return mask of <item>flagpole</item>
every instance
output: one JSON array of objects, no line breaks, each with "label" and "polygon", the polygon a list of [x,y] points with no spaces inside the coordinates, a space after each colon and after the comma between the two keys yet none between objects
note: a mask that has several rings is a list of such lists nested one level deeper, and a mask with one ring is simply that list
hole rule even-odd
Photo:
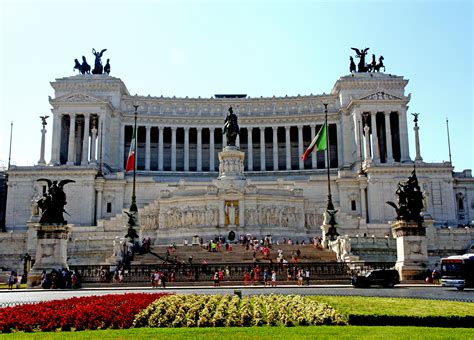
[{"label": "flagpole", "polygon": [[448,143],[449,159],[450,163],[452,166],[451,151],[450,142],[449,127],[448,118],[446,118],[447,135],[448,139]]},{"label": "flagpole", "polygon": [[326,210],[334,210],[334,206],[332,200],[331,190],[330,183],[330,168],[329,147],[329,130],[327,121],[329,120],[327,118],[328,112],[327,108],[328,104],[323,104],[325,107],[325,115],[326,135],[326,149],[327,169],[327,178],[328,194],[327,205]]},{"label": "flagpole", "polygon": [[135,109],[134,114],[134,126],[135,138],[134,155],[134,159],[133,180],[133,189],[132,193],[131,204],[129,210],[131,212],[136,212],[138,211],[136,203],[135,187],[136,181],[136,175],[137,155],[137,110],[139,106],[140,105],[133,105]]},{"label": "flagpole", "polygon": [[13,124],[13,120],[11,123],[10,139],[9,152],[8,165],[7,170],[10,170],[11,152],[12,142],[12,136]]}]

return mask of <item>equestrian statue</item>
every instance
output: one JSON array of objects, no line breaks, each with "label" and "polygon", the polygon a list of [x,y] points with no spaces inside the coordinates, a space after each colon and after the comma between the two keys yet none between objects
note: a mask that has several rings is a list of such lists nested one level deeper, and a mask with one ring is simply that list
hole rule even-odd
[{"label": "equestrian statue", "polygon": [[67,214],[63,207],[67,204],[66,200],[66,196],[63,189],[64,185],[71,183],[75,183],[74,180],[67,179],[59,181],[53,181],[43,178],[37,180],[38,182],[43,181],[47,182],[48,186],[48,191],[37,202],[38,207],[41,209],[41,217],[38,223],[47,224],[60,224],[64,225],[68,223],[63,216],[63,212]]},{"label": "equestrian statue", "polygon": [[240,132],[238,124],[238,120],[237,116],[233,113],[233,111],[232,107],[229,107],[229,112],[225,120],[223,132],[224,133],[226,134],[227,142],[227,146],[235,146],[235,143],[236,139]]}]

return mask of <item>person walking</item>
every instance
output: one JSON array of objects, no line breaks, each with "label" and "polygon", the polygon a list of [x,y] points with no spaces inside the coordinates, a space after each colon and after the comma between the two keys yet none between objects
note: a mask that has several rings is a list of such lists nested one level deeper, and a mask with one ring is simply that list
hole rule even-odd
[{"label": "person walking", "polygon": [[276,281],[277,277],[276,272],[275,270],[272,271],[271,280],[271,285],[272,287],[276,287]]}]

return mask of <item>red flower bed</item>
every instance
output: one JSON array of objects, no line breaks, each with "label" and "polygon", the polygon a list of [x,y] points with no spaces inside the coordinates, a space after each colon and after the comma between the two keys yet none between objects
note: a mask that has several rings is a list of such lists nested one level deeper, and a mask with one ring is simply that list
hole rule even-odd
[{"label": "red flower bed", "polygon": [[73,329],[77,330],[115,328],[130,328],[136,314],[157,299],[167,294],[160,293],[156,294],[135,293],[133,294],[109,295],[73,298],[62,300],[56,300],[34,304],[28,304],[4,308],[0,308],[0,331],[4,333],[10,332],[14,330],[31,332],[32,331],[54,331],[60,329],[66,331]]}]

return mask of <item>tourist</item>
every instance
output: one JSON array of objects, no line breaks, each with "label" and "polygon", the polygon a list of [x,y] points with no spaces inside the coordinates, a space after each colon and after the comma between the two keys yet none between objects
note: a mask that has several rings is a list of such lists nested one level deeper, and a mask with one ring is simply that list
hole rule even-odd
[{"label": "tourist", "polygon": [[247,286],[249,279],[249,274],[247,270],[245,270],[244,273],[244,286]]},{"label": "tourist", "polygon": [[77,289],[78,287],[78,276],[75,271],[73,271],[71,277],[71,288],[73,289]]},{"label": "tourist", "polygon": [[310,280],[310,273],[309,269],[306,269],[305,272],[305,277],[306,285],[309,286]]},{"label": "tourist", "polygon": [[264,286],[266,287],[268,283],[269,277],[269,273],[267,268],[265,268],[263,275],[264,282]]},{"label": "tourist", "polygon": [[228,283],[230,280],[230,270],[228,266],[226,266],[224,270],[224,274],[227,281]]},{"label": "tourist", "polygon": [[303,270],[299,269],[297,272],[297,274],[298,286],[302,286],[303,284],[304,275]]},{"label": "tourist", "polygon": [[16,280],[16,274],[15,276],[13,271],[12,271],[8,279],[8,289],[11,290],[13,289],[13,285],[15,284]]},{"label": "tourist", "polygon": [[165,289],[166,287],[167,276],[166,273],[161,272],[159,273],[161,282],[162,289]]},{"label": "tourist", "polygon": [[213,277],[214,283],[214,287],[218,287],[219,285],[219,272],[217,271],[216,270]]},{"label": "tourist", "polygon": [[224,279],[224,273],[222,269],[219,269],[219,273],[218,271],[219,277],[219,287],[220,285],[220,281],[221,283]]},{"label": "tourist", "polygon": [[20,274],[18,274],[16,278],[16,289],[19,289],[21,284],[22,279],[22,275]]},{"label": "tourist", "polygon": [[229,253],[231,253],[233,248],[232,249],[232,244],[229,244],[229,248],[228,249]]},{"label": "tourist", "polygon": [[275,270],[272,271],[271,280],[271,285],[272,287],[276,287],[276,281],[277,275]]},{"label": "tourist", "polygon": [[119,283],[123,283],[124,281],[124,274],[123,269],[119,269],[118,274],[118,281]]}]

